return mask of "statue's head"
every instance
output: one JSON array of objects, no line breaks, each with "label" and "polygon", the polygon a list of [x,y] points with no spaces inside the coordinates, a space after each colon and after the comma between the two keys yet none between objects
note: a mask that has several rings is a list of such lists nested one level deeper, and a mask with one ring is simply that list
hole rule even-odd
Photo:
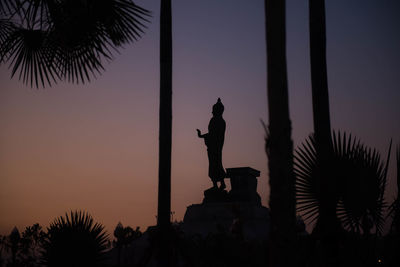
[{"label": "statue's head", "polygon": [[224,111],[224,107],[222,103],[220,98],[218,98],[217,103],[213,105],[212,112],[213,115],[216,116],[222,116],[222,115]]}]

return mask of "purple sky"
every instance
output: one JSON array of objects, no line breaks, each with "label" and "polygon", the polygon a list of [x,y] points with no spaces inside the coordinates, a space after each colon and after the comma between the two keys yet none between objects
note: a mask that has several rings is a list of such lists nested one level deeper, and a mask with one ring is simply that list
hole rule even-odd
[{"label": "purple sky", "polygon": [[[10,72],[5,65],[0,66],[0,215],[0,233],[9,232],[15,224],[20,228],[38,222],[45,226],[54,218],[72,209],[85,209],[110,230],[120,221],[125,225],[146,227],[155,223],[157,196],[159,75],[159,0],[141,0],[136,3],[152,11],[153,17],[146,33],[137,43],[128,46],[107,65],[103,75],[89,84],[81,85],[62,83],[47,89],[30,89],[16,79],[10,80]],[[268,205],[268,187],[267,160],[264,151],[264,133],[259,119],[267,120],[264,15],[263,0],[173,0],[173,122],[172,207],[175,219],[181,220],[188,205],[201,202],[204,190],[211,186],[207,173],[207,155],[203,141],[197,138],[195,128],[206,130],[211,114],[211,107],[220,96],[225,106],[224,118],[228,122],[223,156],[224,167],[250,166],[261,171],[258,189],[264,204]],[[385,159],[390,138],[400,145],[400,89],[400,27],[400,4],[398,0],[326,0],[328,72],[332,127],[349,132],[357,136],[366,144],[379,150]],[[312,131],[312,118],[308,34],[308,0],[287,0],[287,44],[290,110],[293,126],[294,145],[300,144]],[[391,201],[395,192],[394,153],[392,156],[387,195]]]}]

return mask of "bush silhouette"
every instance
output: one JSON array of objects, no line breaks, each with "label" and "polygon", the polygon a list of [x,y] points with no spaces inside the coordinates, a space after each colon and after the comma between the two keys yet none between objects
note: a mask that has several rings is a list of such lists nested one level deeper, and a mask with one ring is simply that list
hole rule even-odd
[{"label": "bush silhouette", "polygon": [[98,223],[94,223],[93,219],[88,213],[79,211],[72,212],[72,210],[69,215],[67,213],[64,217],[60,216],[51,223],[48,229],[48,235],[44,242],[42,258],[43,263],[47,266],[56,266],[60,267],[65,266],[103,266],[107,244],[107,236],[102,225]]}]

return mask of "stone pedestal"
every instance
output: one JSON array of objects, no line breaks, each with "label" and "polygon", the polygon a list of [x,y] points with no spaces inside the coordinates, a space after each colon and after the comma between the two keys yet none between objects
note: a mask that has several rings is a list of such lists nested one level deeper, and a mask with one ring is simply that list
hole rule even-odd
[{"label": "stone pedestal", "polygon": [[243,167],[239,168],[227,168],[227,178],[230,178],[231,184],[231,192],[224,190],[213,188],[204,191],[204,198],[202,204],[195,204],[188,207],[184,217],[182,228],[187,235],[199,235],[204,238],[209,234],[216,233],[223,231],[229,234],[238,222],[241,226],[241,231],[244,238],[248,240],[265,240],[268,238],[270,223],[269,210],[261,205],[261,199],[257,192],[257,178],[261,173],[257,170],[248,167]]},{"label": "stone pedestal", "polygon": [[260,171],[254,169],[249,167],[241,167],[237,168],[230,168],[226,169],[227,174],[227,178],[230,178],[231,184],[231,191],[229,192],[229,196],[232,201],[249,202],[253,203],[257,205],[261,205],[261,199],[257,191],[257,179],[260,175]]},{"label": "stone pedestal", "polygon": [[242,226],[243,236],[246,240],[267,240],[269,232],[270,222],[269,211],[267,207],[253,205],[249,203],[231,202],[224,203],[218,203],[196,204],[189,206],[185,214],[183,224],[183,230],[188,236],[199,235],[204,238],[209,234],[217,233],[221,231],[228,233],[231,233],[235,221],[240,221]]}]

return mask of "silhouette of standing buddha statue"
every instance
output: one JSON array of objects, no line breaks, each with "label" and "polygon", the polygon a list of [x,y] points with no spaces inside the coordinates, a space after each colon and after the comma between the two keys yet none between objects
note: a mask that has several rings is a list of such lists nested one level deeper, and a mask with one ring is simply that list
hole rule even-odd
[{"label": "silhouette of standing buddha statue", "polygon": [[226,125],[225,121],[222,116],[224,111],[224,107],[219,97],[217,103],[213,105],[212,110],[212,114],[213,116],[210,121],[208,127],[208,133],[204,134],[201,134],[201,130],[197,129],[197,133],[199,138],[203,138],[207,147],[207,152],[209,163],[209,170],[208,174],[213,183],[213,188],[218,190],[218,182],[220,182],[220,186],[219,189],[223,190],[226,186],[224,180],[226,173],[223,167],[222,162],[222,151],[224,140]]}]

